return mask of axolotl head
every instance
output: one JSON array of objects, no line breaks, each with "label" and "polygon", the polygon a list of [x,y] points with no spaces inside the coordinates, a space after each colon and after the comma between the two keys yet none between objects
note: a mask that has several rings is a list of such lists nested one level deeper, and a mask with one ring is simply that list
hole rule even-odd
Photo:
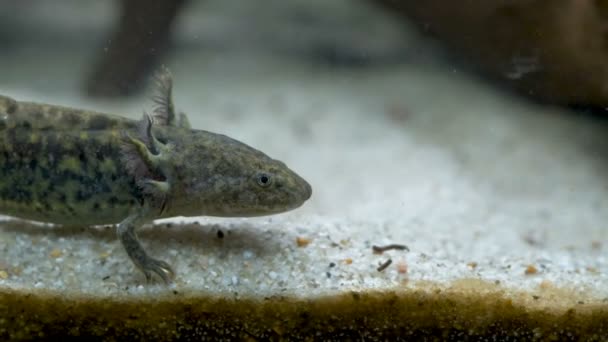
[{"label": "axolotl head", "polygon": [[179,206],[195,215],[202,215],[232,217],[239,216],[263,216],[292,210],[300,206],[311,197],[312,189],[308,182],[291,170],[282,162],[271,158],[265,154],[245,144],[223,135],[193,129],[190,136],[177,145],[174,164],[175,179],[181,186]]}]

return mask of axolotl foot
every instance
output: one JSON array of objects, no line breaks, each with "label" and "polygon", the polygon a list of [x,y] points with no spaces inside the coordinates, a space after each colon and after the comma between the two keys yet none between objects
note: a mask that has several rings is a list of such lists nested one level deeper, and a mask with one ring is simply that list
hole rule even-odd
[{"label": "axolotl foot", "polygon": [[167,284],[171,283],[174,277],[174,273],[170,265],[163,261],[152,258],[148,255],[139,241],[135,232],[135,228],[139,226],[145,219],[145,211],[134,214],[128,217],[117,226],[117,234],[125,250],[135,266],[143,272],[148,282],[150,282],[153,274],[157,275]]},{"label": "axolotl foot", "polygon": [[152,279],[152,273],[156,274],[167,284],[171,283],[174,278],[174,273],[170,265],[164,261],[155,259],[148,256],[144,261],[139,261],[136,263],[145,276],[147,281],[150,282]]}]

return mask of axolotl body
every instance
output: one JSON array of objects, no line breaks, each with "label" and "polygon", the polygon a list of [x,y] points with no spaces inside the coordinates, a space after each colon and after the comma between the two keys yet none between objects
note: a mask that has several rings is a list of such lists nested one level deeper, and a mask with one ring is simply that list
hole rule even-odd
[{"label": "axolotl body", "polygon": [[0,95],[0,213],[25,219],[72,226],[81,225],[85,226],[115,224],[118,237],[135,266],[140,269],[149,281],[154,273],[169,283],[175,274],[167,263],[149,256],[137,238],[136,231],[142,225],[157,219],[179,216],[219,216],[228,217],[268,215],[287,211],[301,206],[311,195],[311,186],[283,163],[243,143],[223,135],[190,128],[186,115],[175,113],[172,97],[172,77],[165,69],[158,77],[159,91],[155,98],[157,105],[152,115],[145,114],[139,122],[119,116],[52,105],[17,101]]}]

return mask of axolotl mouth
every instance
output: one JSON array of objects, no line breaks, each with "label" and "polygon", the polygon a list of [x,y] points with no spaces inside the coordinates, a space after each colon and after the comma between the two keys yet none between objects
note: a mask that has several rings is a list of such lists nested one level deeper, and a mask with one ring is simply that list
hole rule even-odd
[{"label": "axolotl mouth", "polygon": [[[275,178],[274,182],[276,183],[274,191],[279,192],[284,192],[284,194],[275,197],[284,199],[276,204],[277,210],[280,212],[294,209],[299,207],[312,196],[312,188],[310,184],[299,175],[287,168],[284,175],[280,173],[273,176]],[[285,204],[281,206],[281,202]]]}]

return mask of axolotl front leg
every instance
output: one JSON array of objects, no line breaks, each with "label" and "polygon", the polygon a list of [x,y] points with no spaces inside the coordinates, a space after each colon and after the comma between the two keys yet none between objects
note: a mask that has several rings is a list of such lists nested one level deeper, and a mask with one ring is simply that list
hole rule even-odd
[{"label": "axolotl front leg", "polygon": [[[140,123],[139,137],[135,138],[127,134],[124,139],[123,153],[127,167],[134,174],[137,185],[142,191],[144,202],[141,206],[137,208],[117,226],[117,234],[128,255],[137,268],[143,272],[147,280],[150,281],[153,273],[161,277],[168,284],[174,277],[174,273],[171,268],[166,262],[152,258],[147,253],[137,238],[136,231],[140,226],[151,221],[163,213],[170,190],[171,173],[170,169],[169,158],[172,152],[172,145],[159,142],[152,133],[153,118],[146,114]],[[162,175],[163,181],[152,179],[150,175]]]},{"label": "axolotl front leg", "polygon": [[186,116],[181,113],[179,117],[175,114],[172,96],[172,79],[169,71],[164,68],[157,77],[159,92],[154,98],[157,105],[154,112],[154,117],[144,113],[135,137],[125,132],[122,148],[123,161],[128,171],[134,178],[137,185],[141,190],[143,198],[143,204],[137,208],[117,226],[117,234],[130,259],[144,274],[147,280],[151,280],[152,274],[158,274],[167,284],[173,279],[174,273],[171,268],[166,262],[152,258],[148,255],[139,241],[136,234],[136,229],[162,215],[166,207],[168,195],[171,191],[172,167],[170,160],[175,147],[170,143],[162,143],[154,135],[152,129],[155,123],[161,126],[172,126],[184,129],[189,129],[189,123]]},{"label": "axolotl front leg", "polygon": [[169,283],[173,279],[174,275],[170,265],[163,261],[155,259],[149,256],[139,241],[135,230],[144,224],[150,221],[147,208],[142,207],[121,222],[117,227],[117,234],[128,255],[132,261],[144,274],[147,281],[151,281],[152,273],[155,273],[162,278],[165,283]]}]

